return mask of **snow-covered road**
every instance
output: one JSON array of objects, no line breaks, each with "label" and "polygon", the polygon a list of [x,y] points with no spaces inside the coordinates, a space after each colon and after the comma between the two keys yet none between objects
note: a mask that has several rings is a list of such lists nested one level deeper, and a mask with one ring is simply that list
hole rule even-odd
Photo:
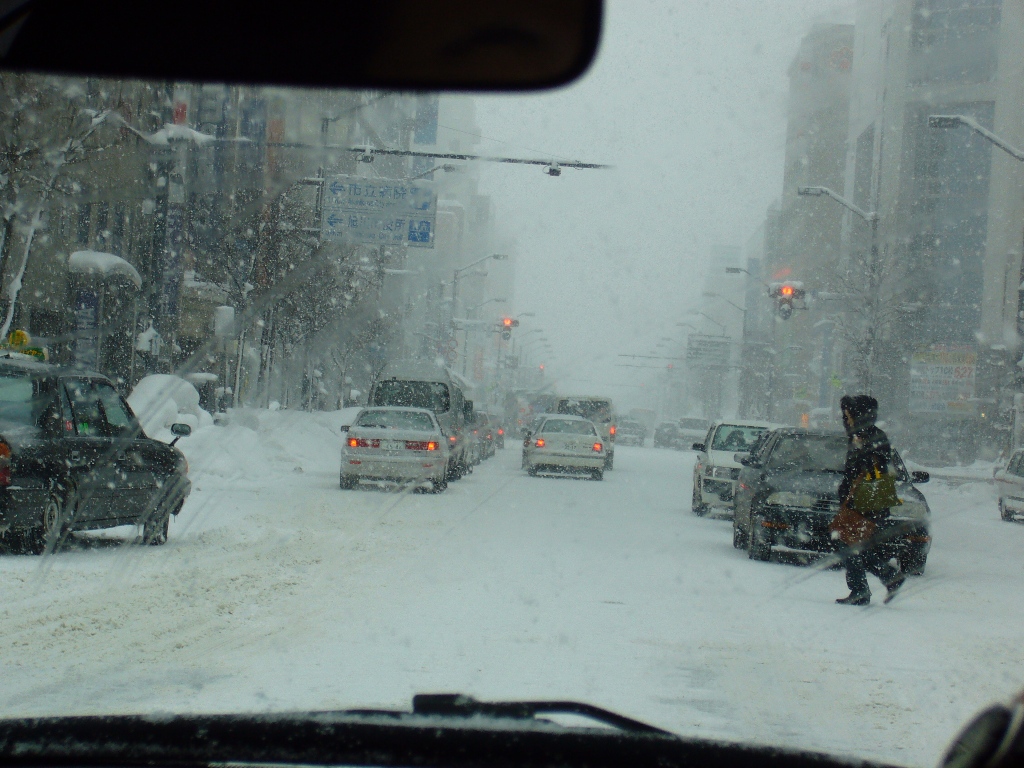
[{"label": "snow-covered road", "polygon": [[259,429],[207,427],[185,442],[195,490],[163,548],[123,546],[132,530],[78,537],[75,547],[48,558],[1,556],[0,715],[158,711],[219,711],[373,706],[408,707],[413,692],[462,691],[484,699],[573,698],[599,704],[685,734],[798,746],[917,765],[933,765],[958,726],[975,710],[1024,686],[1024,525],[1001,523],[989,484],[923,486],[933,509],[935,542],[926,575],[913,581],[893,605],[854,609],[832,604],[845,590],[842,573],[776,563],[754,563],[732,548],[729,521],[695,518],[689,511],[692,453],[621,448],[605,482],[529,477],[520,471],[517,442],[440,496],[338,490],[338,415],[263,412]]}]

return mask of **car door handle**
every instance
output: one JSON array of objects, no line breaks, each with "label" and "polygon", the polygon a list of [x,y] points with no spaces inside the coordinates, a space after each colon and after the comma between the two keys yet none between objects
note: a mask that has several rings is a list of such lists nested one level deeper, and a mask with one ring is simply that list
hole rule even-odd
[{"label": "car door handle", "polygon": [[79,451],[75,450],[70,452],[70,461],[78,463],[81,459],[81,455]]}]

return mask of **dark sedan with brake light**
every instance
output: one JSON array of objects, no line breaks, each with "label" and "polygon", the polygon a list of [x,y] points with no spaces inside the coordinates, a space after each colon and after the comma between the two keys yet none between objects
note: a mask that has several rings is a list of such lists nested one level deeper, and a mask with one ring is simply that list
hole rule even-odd
[{"label": "dark sedan with brake light", "polygon": [[[0,360],[0,532],[7,547],[17,552],[40,554],[56,549],[72,530],[94,530],[126,525],[142,525],[142,542],[160,545],[167,540],[170,516],[180,510],[191,489],[186,459],[176,447],[147,437],[131,409],[106,377],[95,373],[35,362],[10,354]],[[191,433],[189,425],[173,424],[172,433],[180,437]]]},{"label": "dark sedan with brake light", "polygon": [[403,407],[366,408],[358,414],[352,425],[340,428],[345,435],[340,474],[340,488],[345,489],[355,488],[360,480],[429,484],[432,491],[439,492],[447,488],[447,466],[453,440],[445,436],[433,412],[427,409]]},{"label": "dark sedan with brake light", "polygon": [[[760,442],[754,452],[735,457],[743,466],[739,475],[733,523],[733,545],[746,550],[752,560],[769,560],[773,550],[808,552],[833,552],[838,548],[827,527],[839,510],[838,488],[841,481],[847,448],[847,439],[844,433],[778,429]],[[908,473],[898,452],[893,450],[891,470],[895,473],[901,505],[892,509],[889,518],[879,526],[879,537],[886,552],[898,560],[903,571],[914,574],[923,573],[930,546],[930,511],[924,497],[914,484],[928,482],[927,472]]]}]

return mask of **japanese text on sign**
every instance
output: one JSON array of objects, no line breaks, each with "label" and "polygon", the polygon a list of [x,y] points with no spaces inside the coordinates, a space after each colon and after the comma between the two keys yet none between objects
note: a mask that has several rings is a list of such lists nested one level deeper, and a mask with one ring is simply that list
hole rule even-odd
[{"label": "japanese text on sign", "polygon": [[436,194],[432,184],[426,181],[404,182],[400,180],[374,179],[352,176],[336,176],[328,179],[324,187],[321,231],[324,239],[367,244],[393,244],[404,243],[410,246],[432,248],[436,223]]},{"label": "japanese text on sign", "polygon": [[973,348],[965,346],[948,346],[937,345],[915,352],[911,360],[909,410],[916,413],[930,413],[967,416],[974,413],[975,374],[977,355]]}]

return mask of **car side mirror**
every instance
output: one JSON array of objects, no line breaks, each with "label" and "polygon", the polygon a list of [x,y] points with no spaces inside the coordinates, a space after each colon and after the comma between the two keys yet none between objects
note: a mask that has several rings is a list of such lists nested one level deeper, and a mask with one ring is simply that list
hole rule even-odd
[{"label": "car side mirror", "polygon": [[350,425],[341,425],[340,430],[343,433],[348,432],[350,428]]},{"label": "car side mirror", "polygon": [[173,446],[182,437],[190,436],[192,432],[192,429],[190,425],[182,423],[173,423],[170,428],[171,433],[176,437],[169,443]]},{"label": "car side mirror", "polygon": [[734,460],[746,467],[756,468],[760,467],[760,463],[753,459],[749,454],[741,453],[736,453],[734,456]]},{"label": "car side mirror", "polygon": [[693,443],[691,447],[693,451],[701,452],[705,452],[705,445],[702,443]]},{"label": "car side mirror", "polygon": [[913,471],[911,474],[911,481],[917,484],[921,484],[929,482],[930,478],[930,473],[926,471]]}]

